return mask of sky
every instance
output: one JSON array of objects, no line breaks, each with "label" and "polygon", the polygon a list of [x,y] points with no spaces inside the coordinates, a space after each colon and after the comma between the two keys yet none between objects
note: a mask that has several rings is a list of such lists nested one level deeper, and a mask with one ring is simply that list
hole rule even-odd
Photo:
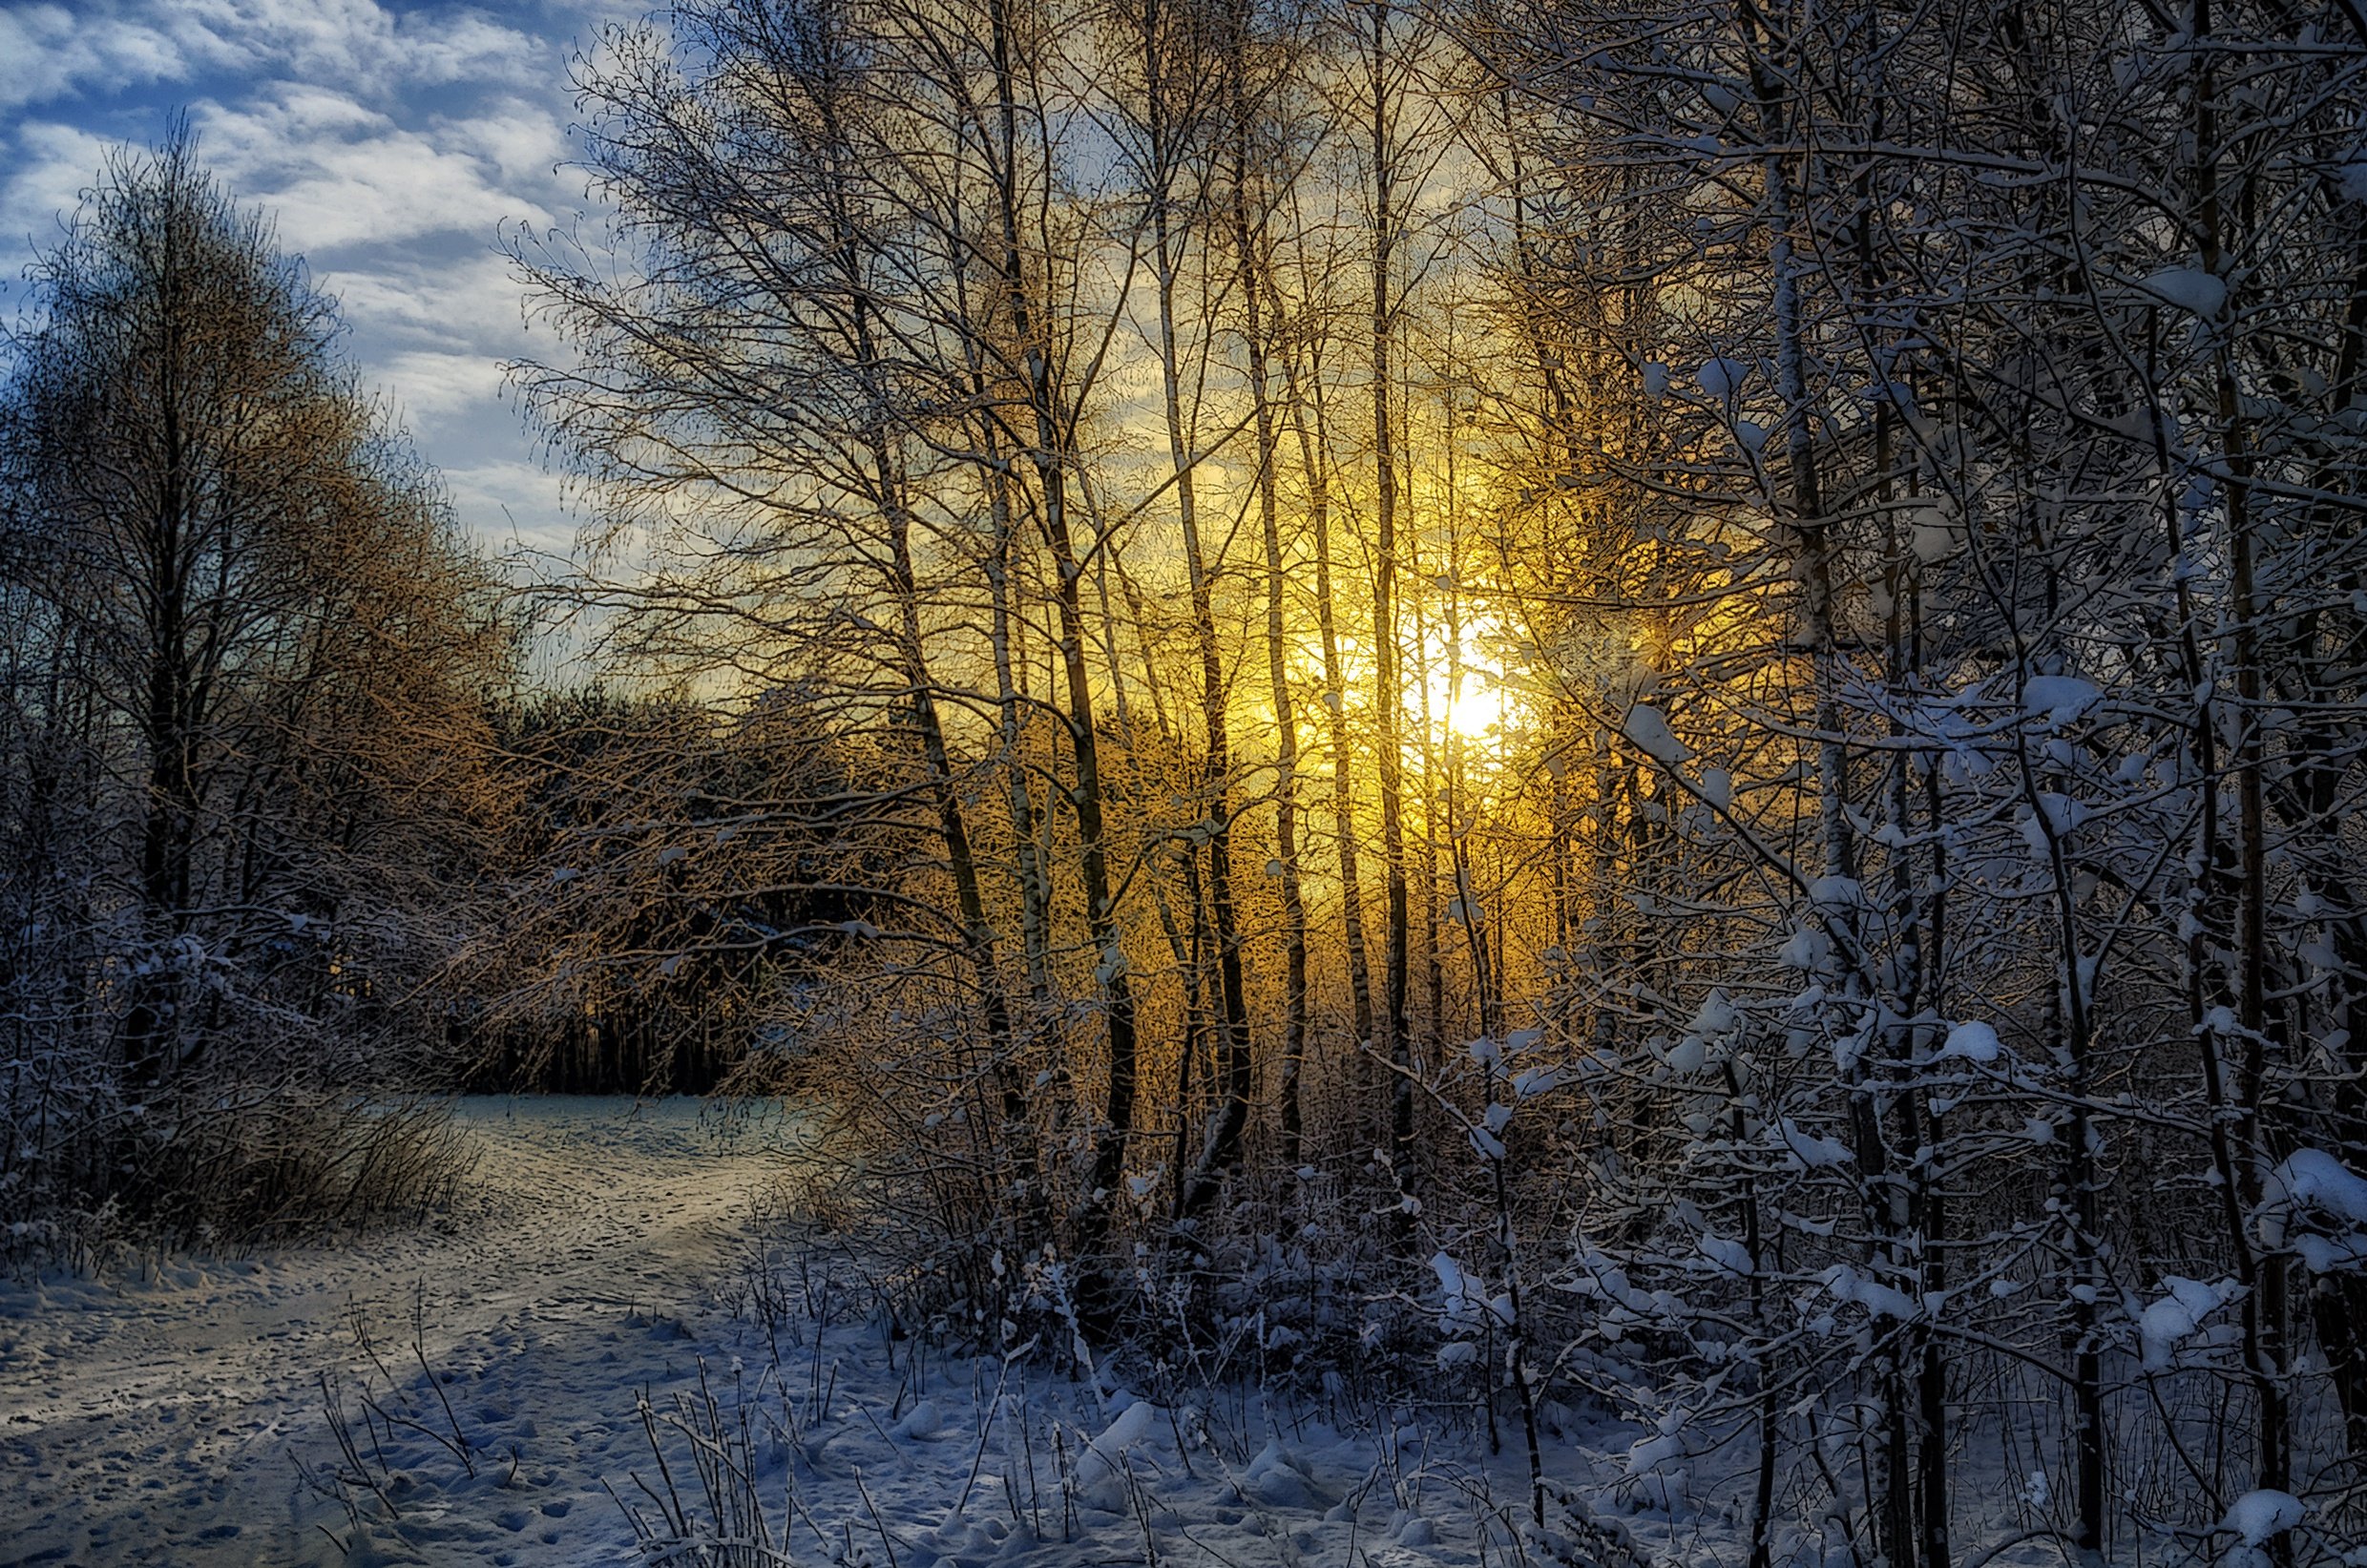
[{"label": "sky", "polygon": [[605,21],[644,15],[653,0],[524,0],[486,5],[355,0],[0,0],[0,308],[12,315],[29,301],[23,272],[94,178],[109,144],[154,145],[185,111],[208,165],[235,196],[274,217],[283,247],[304,257],[349,326],[344,347],[367,385],[390,399],[426,457],[444,472],[461,523],[490,547],[566,552],[576,523],[503,386],[502,362],[522,355],[557,356],[557,339],[525,323],[521,292],[494,246],[502,223],[565,224],[585,209],[582,176],[570,169],[571,60]]}]

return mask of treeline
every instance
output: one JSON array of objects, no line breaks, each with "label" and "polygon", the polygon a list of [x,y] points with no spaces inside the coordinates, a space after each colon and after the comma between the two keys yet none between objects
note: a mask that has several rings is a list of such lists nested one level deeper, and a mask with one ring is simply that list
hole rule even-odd
[{"label": "treeline", "polygon": [[[449,1190],[451,1151],[402,1095],[459,1086],[627,1092],[713,1088],[746,1060],[748,1033],[718,985],[748,965],[710,959],[664,988],[603,985],[563,972],[568,943],[613,957],[728,924],[711,910],[678,917],[550,894],[554,858],[589,836],[604,854],[656,810],[630,791],[649,744],[700,727],[719,800],[829,764],[742,744],[679,702],[529,693],[519,673],[529,629],[513,585],[463,533],[431,470],[338,355],[336,310],[263,224],[209,180],[185,135],[152,155],[115,158],[31,276],[31,308],[10,339],[0,407],[0,1257],[96,1256],[127,1237],[236,1238],[392,1210]],[[802,894],[754,892],[743,904],[774,916]]]},{"label": "treeline", "polygon": [[[1251,4],[1248,0],[771,0],[693,5],[608,35],[581,66],[586,167],[614,221],[590,237],[512,236],[524,279],[576,354],[517,372],[534,415],[598,500],[608,651],[754,721],[806,724],[840,770],[784,794],[813,830],[785,884],[850,905],[827,965],[749,993],[762,1038],[824,1069],[881,1191],[927,1227],[967,1320],[1057,1326],[1057,1344],[1189,1334],[1201,1361],[1455,1399],[1524,1431],[1534,1465],[1555,1403],[1611,1398],[1647,1424],[1628,1486],[1665,1502],[1691,1476],[1748,1518],[1751,1559],[1950,1564],[2023,1529],[2079,1553],[2311,1556],[2356,1533],[2367,1433],[2366,921],[2360,911],[2361,407],[2367,373],[2367,205],[2358,118],[2367,28],[2348,6]],[[723,826],[678,814],[649,868],[748,891]],[[2033,1479],[2012,1498],[1960,1493],[1965,1454]],[[659,968],[748,950],[677,925]]]},{"label": "treeline", "polygon": [[492,921],[451,955],[437,983],[450,1020],[428,1076],[471,1089],[617,1094],[759,1092],[798,1086],[808,1052],[781,1016],[785,999],[801,993],[887,895],[874,890],[894,880],[880,854],[844,849],[881,784],[865,758],[793,701],[715,704],[664,696],[618,694],[597,687],[532,697],[505,708],[496,723],[497,773],[505,787],[504,827],[489,855],[497,892]]},{"label": "treeline", "polygon": [[31,275],[31,308],[9,339],[0,429],[0,1202],[14,1251],[101,1236],[136,1216],[179,1231],[276,1223],[289,1195],[367,1209],[405,1119],[353,1117],[342,1090],[374,1084],[386,1044],[416,1032],[422,987],[461,932],[488,824],[485,702],[512,660],[492,572],[460,540],[435,477],[360,389],[335,350],[335,311],[262,224],[208,180],[183,135],[153,156],[115,158]]}]

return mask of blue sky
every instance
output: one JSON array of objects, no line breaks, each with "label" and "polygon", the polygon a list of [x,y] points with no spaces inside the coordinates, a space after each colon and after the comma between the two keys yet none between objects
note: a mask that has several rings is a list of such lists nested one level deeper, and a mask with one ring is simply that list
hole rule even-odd
[{"label": "blue sky", "polygon": [[640,16],[654,0],[523,0],[508,5],[405,4],[395,0],[0,0],[0,299],[11,313],[25,302],[22,270],[92,178],[109,143],[153,144],[177,111],[187,111],[207,162],[234,194],[275,216],[283,246],[308,259],[318,282],[340,300],[350,331],[345,346],[367,383],[393,400],[427,457],[444,470],[463,523],[491,545],[565,550],[575,525],[501,385],[502,360],[560,351],[552,335],[524,326],[518,289],[492,246],[501,222],[564,223],[584,208],[582,177],[569,169],[570,59],[606,19]]}]

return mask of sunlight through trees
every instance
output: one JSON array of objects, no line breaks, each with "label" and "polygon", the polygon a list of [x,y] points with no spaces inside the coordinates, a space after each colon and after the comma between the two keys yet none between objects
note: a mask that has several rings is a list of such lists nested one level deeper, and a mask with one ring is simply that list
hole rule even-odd
[{"label": "sunlight through trees", "polygon": [[[2359,824],[2367,518],[2367,22],[2352,8],[1309,0],[687,0],[602,35],[578,61],[586,220],[501,237],[548,353],[509,368],[520,403],[588,518],[577,562],[519,595],[576,619],[597,682],[517,699],[477,561],[453,546],[433,492],[325,358],[326,307],[186,160],[125,166],[44,275],[52,315],[13,358],[8,728],[14,1061],[65,1033],[136,1101],[256,997],[315,1025],[394,964],[440,1007],[439,1071],[570,1086],[795,1088],[817,1096],[956,1336],[1088,1362],[1106,1346],[1318,1390],[1359,1376],[1518,1432],[1528,1530],[1592,1516],[1546,1478],[1556,1407],[1593,1399],[1637,1424],[1629,1493],[1717,1495],[1748,1563],[1985,1563],[2018,1529],[2081,1560],[2329,1561],[2367,1495],[2367,843]],[[220,255],[198,316],[146,271],[144,216],[178,210]],[[346,970],[250,968],[262,926],[331,919]],[[226,335],[187,401],[148,388],[196,328]],[[1965,1454],[2033,1480],[2013,1503],[1959,1485]],[[187,408],[213,447],[160,456]]]}]

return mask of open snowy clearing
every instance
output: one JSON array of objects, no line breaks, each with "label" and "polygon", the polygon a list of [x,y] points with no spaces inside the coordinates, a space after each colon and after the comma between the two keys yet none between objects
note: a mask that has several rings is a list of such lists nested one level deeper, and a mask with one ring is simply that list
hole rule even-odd
[{"label": "open snowy clearing", "polygon": [[[168,1265],[115,1285],[53,1277],[0,1299],[0,1564],[508,1564],[800,1560],[856,1568],[981,1568],[988,1563],[1201,1565],[1204,1568],[1525,1568],[1740,1563],[1735,1455],[1664,1454],[1632,1426],[1551,1407],[1543,1437],[1556,1502],[1545,1533],[1530,1531],[1518,1431],[1493,1457],[1466,1411],[1399,1412],[1265,1401],[1247,1389],[1175,1379],[1164,1403],[1049,1371],[1029,1356],[953,1356],[901,1332],[852,1266],[773,1252],[768,1303],[749,1292],[752,1221],[799,1157],[793,1118],[591,1098],[461,1102],[481,1160],[461,1210],[432,1224],[248,1262]],[[706,1558],[644,1549],[620,1501],[662,1536],[773,1541],[786,1558]],[[1779,1537],[1785,1563],[1848,1562],[1846,1548],[1792,1527]],[[719,1466],[744,1470],[748,1486],[710,1488]]]},{"label": "open snowy clearing", "polygon": [[[1377,1564],[1377,1568],[1476,1568],[1502,1558],[1522,1493],[1513,1467],[1471,1462],[1469,1437],[1410,1425],[1385,1437],[1345,1436],[1237,1390],[1174,1411],[997,1358],[941,1360],[831,1286],[783,1305],[777,1339],[761,1327],[742,1286],[750,1212],[797,1157],[795,1126],[780,1115],[727,1117],[692,1101],[484,1098],[460,1104],[481,1158],[461,1210],[428,1225],[248,1261],[170,1263],[116,1283],[52,1276],[0,1299],[0,1564],[573,1564],[642,1560],[619,1496],[660,1524],[673,1491],[655,1464],[637,1399],[649,1395],[691,1521],[702,1513],[682,1433],[666,1420],[705,1371],[730,1428],[743,1409],[765,1530],[802,1560],[899,1568],[1010,1561]],[[1698,1550],[1726,1533],[1699,1515],[1682,1532]],[[361,1463],[343,1462],[328,1390]],[[1556,1444],[1581,1473],[1587,1455]]]},{"label": "open snowy clearing", "polygon": [[[401,1511],[404,1531],[428,1560],[549,1564],[616,1558],[630,1535],[598,1480],[646,1451],[633,1398],[643,1384],[660,1390],[694,1370],[694,1329],[712,1314],[701,1297],[754,1193],[778,1174],[795,1140],[781,1117],[726,1119],[694,1101],[464,1099],[459,1114],[482,1151],[460,1210],[425,1228],[378,1230],[346,1245],[294,1250],[253,1261],[167,1265],[145,1278],[105,1285],[56,1277],[0,1295],[0,1563],[336,1563],[350,1529],[345,1508],[302,1481],[296,1460],[325,1473],[339,1457],[325,1413],[323,1374],[344,1392],[359,1433],[359,1397],[370,1386],[390,1409],[425,1394],[418,1349],[440,1376],[479,1474],[470,1482],[457,1457],[415,1432],[418,1474],[392,1467],[429,1497]],[[406,1399],[394,1400],[355,1336],[357,1319]]]}]

